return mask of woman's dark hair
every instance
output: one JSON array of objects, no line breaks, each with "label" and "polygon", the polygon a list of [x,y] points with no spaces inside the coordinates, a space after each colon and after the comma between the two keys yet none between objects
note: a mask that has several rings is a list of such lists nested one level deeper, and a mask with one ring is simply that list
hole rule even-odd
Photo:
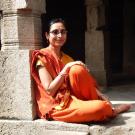
[{"label": "woman's dark hair", "polygon": [[50,20],[50,17],[42,15],[41,18],[42,16],[42,25],[43,23],[42,28],[42,38],[43,42],[42,45],[43,47],[47,47],[48,46],[48,42],[46,38],[45,37],[45,32],[49,33],[51,26],[56,23],[60,23],[59,22],[63,24],[67,31],[67,27],[68,29],[66,22],[65,23],[64,19],[57,17],[59,18],[54,18]]},{"label": "woman's dark hair", "polygon": [[51,20],[50,20],[48,24],[48,26],[46,30],[46,32],[49,32],[52,25],[56,23],[62,23],[67,30],[67,25],[65,21],[61,18],[55,18]]}]

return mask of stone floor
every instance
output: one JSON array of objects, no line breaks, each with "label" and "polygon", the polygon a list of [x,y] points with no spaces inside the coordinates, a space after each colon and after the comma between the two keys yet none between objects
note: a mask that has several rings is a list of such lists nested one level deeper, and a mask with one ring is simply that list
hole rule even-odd
[{"label": "stone floor", "polygon": [[[109,122],[101,124],[92,124],[92,127],[90,126],[91,129],[95,129],[94,130],[90,130],[92,135],[94,134],[95,135],[101,134],[106,135],[130,135],[135,135],[135,83],[134,83],[127,85],[115,86],[108,88],[107,89],[104,93],[109,97],[111,101],[114,106],[121,104],[132,104],[132,108],[128,112],[120,114],[119,116]],[[100,131],[100,132],[97,131],[101,130]]]}]

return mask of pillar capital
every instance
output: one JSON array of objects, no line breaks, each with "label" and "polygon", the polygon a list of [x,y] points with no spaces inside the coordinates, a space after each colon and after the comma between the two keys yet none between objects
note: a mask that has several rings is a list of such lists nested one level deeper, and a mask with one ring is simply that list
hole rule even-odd
[{"label": "pillar capital", "polygon": [[37,49],[41,48],[42,41],[41,26],[41,14],[44,13],[45,13],[45,0],[7,0],[5,3],[4,0],[1,0],[0,3],[0,8],[2,12],[1,24],[1,43],[2,45],[1,50],[5,51],[6,50],[18,50],[29,49],[29,50],[33,49]]},{"label": "pillar capital", "polygon": [[97,7],[103,4],[102,0],[85,0],[85,5],[91,7]]},{"label": "pillar capital", "polygon": [[38,12],[44,13],[46,12],[45,9],[45,0],[6,0],[6,3],[5,0],[1,0],[0,3],[0,10],[4,11],[9,10],[31,10],[35,12],[35,11]]}]

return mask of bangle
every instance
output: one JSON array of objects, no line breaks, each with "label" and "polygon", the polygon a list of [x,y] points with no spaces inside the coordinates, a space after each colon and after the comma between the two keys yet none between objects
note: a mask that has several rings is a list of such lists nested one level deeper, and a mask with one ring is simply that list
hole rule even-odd
[{"label": "bangle", "polygon": [[61,71],[58,75],[62,76],[60,77],[64,77],[68,76],[68,73],[61,73]]}]

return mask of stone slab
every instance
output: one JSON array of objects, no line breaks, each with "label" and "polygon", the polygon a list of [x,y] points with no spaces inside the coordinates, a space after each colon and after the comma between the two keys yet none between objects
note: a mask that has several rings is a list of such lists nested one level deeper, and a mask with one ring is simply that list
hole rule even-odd
[{"label": "stone slab", "polygon": [[24,50],[20,51],[8,51],[4,52],[0,51],[0,119],[19,119],[32,120],[34,119],[36,115],[34,105],[35,104],[34,99],[34,93],[32,89],[32,82],[30,72],[30,51],[28,50]]},{"label": "stone slab", "polygon": [[79,124],[66,123],[62,122],[50,121],[41,120],[31,121],[22,121],[4,120],[0,120],[0,135],[6,135],[4,134],[13,135],[45,135],[64,135],[88,135],[88,131],[89,127],[87,125]]},{"label": "stone slab", "polygon": [[[0,135],[6,135],[4,134],[13,135],[40,135],[38,134],[43,135],[47,134],[50,135],[64,135],[62,134],[69,135],[135,135],[135,127],[134,122],[132,123],[128,121],[129,122],[125,123],[120,122],[121,119],[123,121],[121,116],[117,118],[120,120],[118,121],[115,118],[115,120],[111,122],[107,123],[91,124],[90,123],[84,124],[78,124],[62,122],[55,121],[37,120],[32,121],[22,120],[0,120]],[[131,117],[134,119],[135,121],[135,117]]]}]

